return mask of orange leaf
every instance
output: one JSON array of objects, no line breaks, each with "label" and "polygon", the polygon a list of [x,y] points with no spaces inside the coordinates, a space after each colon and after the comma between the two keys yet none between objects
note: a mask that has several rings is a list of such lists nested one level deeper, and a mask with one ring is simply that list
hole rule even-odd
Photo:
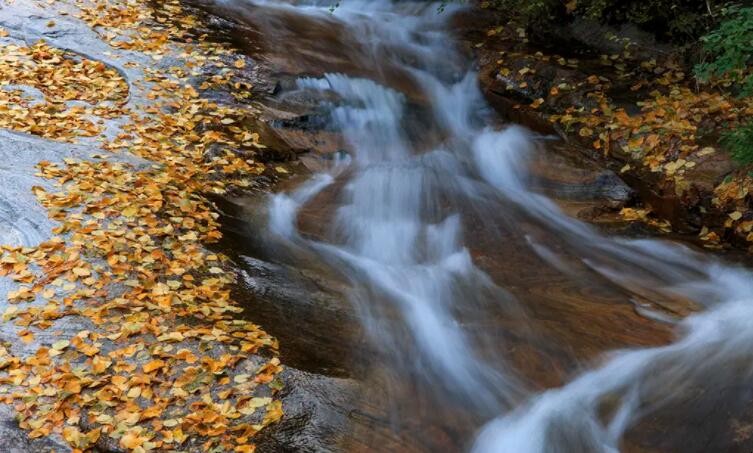
[{"label": "orange leaf", "polygon": [[149,373],[164,367],[167,366],[165,362],[161,360],[154,360],[152,361],[147,363],[143,365],[143,369],[145,373]]}]

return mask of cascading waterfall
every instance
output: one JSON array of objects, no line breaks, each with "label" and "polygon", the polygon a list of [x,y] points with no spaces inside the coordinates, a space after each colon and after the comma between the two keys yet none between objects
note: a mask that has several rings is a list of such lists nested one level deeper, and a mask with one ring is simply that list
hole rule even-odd
[{"label": "cascading waterfall", "polygon": [[[562,213],[553,201],[529,189],[528,162],[539,146],[537,138],[520,127],[492,128],[487,121],[486,108],[473,71],[461,68],[470,65],[455,51],[446,29],[451,10],[437,15],[437,5],[415,2],[347,0],[331,15],[328,1],[254,1],[262,8],[279,9],[334,23],[348,31],[355,62],[398,70],[418,87],[431,113],[431,125],[442,139],[428,149],[415,146],[422,132],[406,127],[408,98],[384,84],[381,70],[372,80],[340,74],[298,80],[298,90],[328,94],[331,124],[343,133],[352,151],[352,159],[338,161],[330,171],[317,175],[293,193],[275,195],[270,206],[270,228],[282,244],[306,248],[342,270],[353,284],[352,298],[374,340],[385,348],[391,366],[421,379],[422,386],[469,401],[488,420],[472,447],[477,452],[555,452],[618,451],[622,435],[637,419],[680,396],[680,390],[713,374],[738,380],[753,378],[753,279],[750,273],[723,264],[680,245],[667,242],[608,238]],[[555,249],[529,235],[530,252],[563,272],[570,272],[559,256],[576,257],[584,266],[631,293],[687,298],[705,307],[705,311],[691,315],[679,324],[680,339],[666,346],[617,352],[564,386],[537,394],[531,391],[503,359],[480,351],[486,333],[464,328],[461,314],[468,306],[481,311],[486,304],[502,304],[523,323],[524,309],[475,264],[465,244],[463,216],[469,211],[506,210],[521,211],[528,221],[555,233],[561,241]],[[296,218],[300,209],[339,180],[338,207],[326,240],[309,240],[296,231]]]},{"label": "cascading waterfall", "polygon": [[[353,299],[368,310],[373,302],[371,295],[381,294],[399,309],[419,357],[415,371],[425,374],[426,383],[440,387],[442,392],[452,392],[492,409],[518,393],[512,380],[497,372],[477,357],[466,335],[451,314],[453,305],[458,303],[455,288],[461,280],[472,286],[494,288],[493,283],[473,264],[468,252],[460,242],[460,223],[457,214],[442,215],[435,201],[441,192],[441,186],[457,176],[462,166],[449,151],[439,149],[421,154],[414,154],[400,127],[404,117],[405,99],[399,93],[368,80],[332,74],[322,79],[304,79],[299,82],[300,89],[335,92],[342,104],[332,107],[332,122],[342,131],[355,152],[353,173],[344,189],[342,206],[338,209],[333,236],[335,243],[308,242],[308,246],[351,270],[354,285],[366,285],[366,291],[355,292]],[[274,198],[271,213],[273,230],[278,225],[292,225],[295,211],[284,208],[293,201],[310,197],[312,187],[323,189],[324,185],[314,183],[303,187],[291,195],[279,195]],[[391,330],[379,315],[373,314],[365,319],[375,336],[383,339]],[[285,227],[275,230],[281,235],[293,238]],[[410,348],[406,345],[394,345],[392,352]],[[327,181],[327,176],[319,176],[313,181]],[[285,222],[277,221],[282,214],[288,216]],[[398,355],[397,360],[412,358]]]}]

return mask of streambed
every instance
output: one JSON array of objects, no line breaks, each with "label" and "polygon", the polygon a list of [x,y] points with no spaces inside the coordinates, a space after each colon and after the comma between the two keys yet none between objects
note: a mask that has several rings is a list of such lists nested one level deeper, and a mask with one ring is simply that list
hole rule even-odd
[{"label": "streambed", "polygon": [[268,111],[291,111],[278,133],[288,138],[297,130],[309,147],[295,178],[280,187],[276,196],[233,200],[226,207],[228,243],[245,278],[250,316],[281,340],[283,360],[318,382],[291,377],[310,392],[289,397],[294,423],[280,426],[270,450],[547,452],[624,451],[748,451],[751,445],[748,402],[753,324],[753,280],[748,272],[676,240],[655,240],[656,233],[620,222],[612,213],[634,196],[618,177],[548,138],[504,122],[484,103],[470,56],[449,32],[452,8],[439,15],[436,6],[422,2],[348,1],[331,14],[328,2],[203,2],[206,9],[232,22],[234,37],[255,58],[262,59],[281,81],[265,101]]}]

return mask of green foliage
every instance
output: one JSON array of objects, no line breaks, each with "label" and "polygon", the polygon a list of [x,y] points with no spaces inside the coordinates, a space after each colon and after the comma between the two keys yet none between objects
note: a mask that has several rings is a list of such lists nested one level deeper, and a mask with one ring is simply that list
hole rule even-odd
[{"label": "green foliage", "polygon": [[750,122],[724,134],[722,140],[722,142],[729,151],[735,160],[743,164],[753,164],[753,121]]},{"label": "green foliage", "polygon": [[[699,80],[706,81],[712,78],[718,78],[725,79],[734,84],[740,96],[753,96],[753,7],[741,7],[733,6],[723,10],[722,20],[717,28],[701,38],[705,61],[695,66],[695,73]],[[743,164],[753,164],[753,120],[733,130],[726,132],[722,138],[722,143],[730,152],[734,159]]]},{"label": "green foliage", "polygon": [[704,57],[708,59],[695,67],[695,73],[700,80],[706,81],[713,77],[728,78],[739,86],[741,96],[753,96],[753,74],[751,70],[751,64],[753,64],[753,7],[742,8],[734,6],[724,10],[724,19],[717,28],[702,38]]}]

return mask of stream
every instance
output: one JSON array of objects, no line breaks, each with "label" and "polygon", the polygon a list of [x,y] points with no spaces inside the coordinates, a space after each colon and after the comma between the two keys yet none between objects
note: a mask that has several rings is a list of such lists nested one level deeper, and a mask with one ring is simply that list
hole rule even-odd
[{"label": "stream", "polygon": [[451,34],[452,18],[462,7],[410,1],[344,0],[332,13],[330,0],[262,1],[216,0],[227,14],[257,30],[274,62],[310,69],[275,95],[282,101],[304,97],[323,117],[322,130],[342,135],[343,148],[318,155],[317,169],[305,181],[269,198],[259,231],[268,246],[294,262],[328,268],[341,279],[368,345],[350,350],[365,367],[363,406],[380,415],[382,435],[341,441],[334,451],[472,451],[477,453],[663,451],[750,451],[752,429],[749,405],[753,372],[753,277],[748,271],[676,241],[608,234],[567,214],[562,203],[542,188],[536,167],[558,172],[551,139],[501,121],[483,99],[473,62]]}]

